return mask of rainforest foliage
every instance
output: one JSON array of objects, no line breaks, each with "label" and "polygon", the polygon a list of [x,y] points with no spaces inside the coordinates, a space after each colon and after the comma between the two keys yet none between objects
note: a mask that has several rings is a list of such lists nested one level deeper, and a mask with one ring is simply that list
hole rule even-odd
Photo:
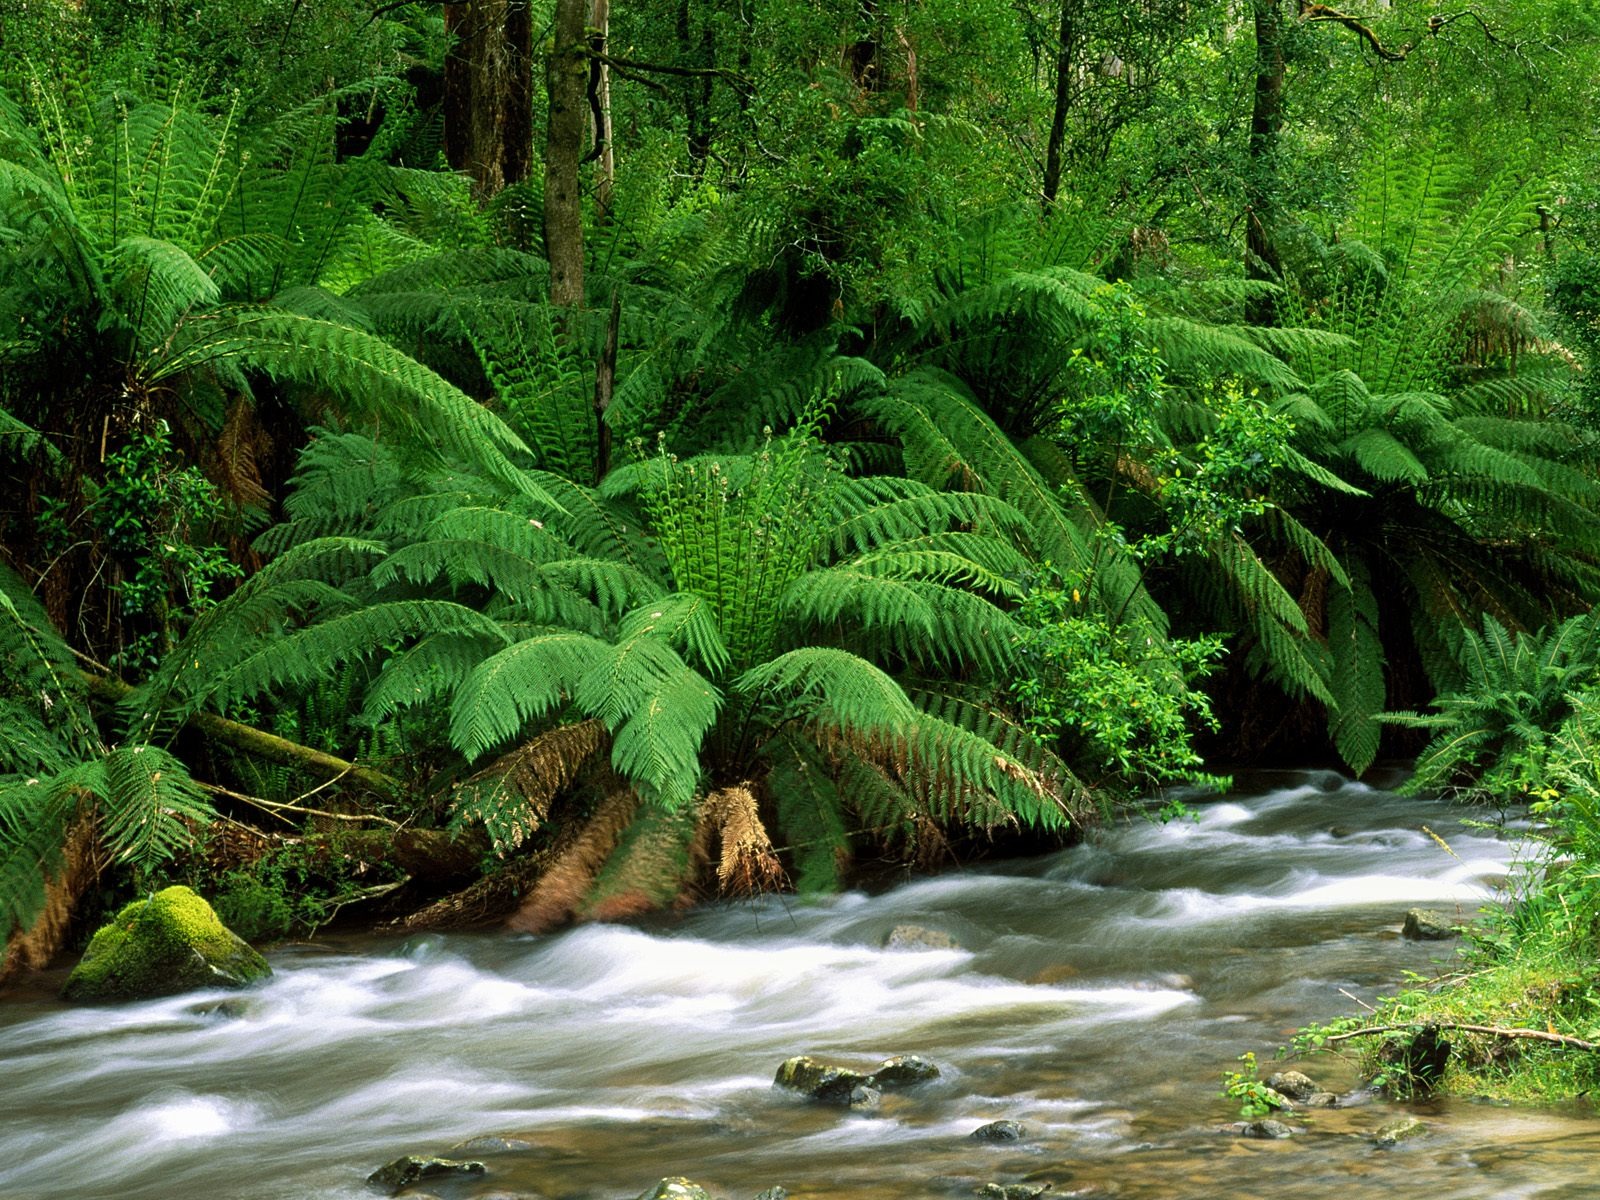
[{"label": "rainforest foliage", "polygon": [[1415,0],[1349,11],[1282,0],[918,0],[542,0],[455,5],[285,0],[199,5],[13,0],[0,14],[0,920],[8,968],[42,962],[60,943],[75,903],[175,881],[201,884],[227,916],[265,936],[329,919],[353,903],[409,929],[506,918],[528,929],[779,887],[827,891],[867,873],[1059,839],[1154,792],[1217,785],[1206,763],[1326,756],[1358,775],[1437,725],[1417,786],[1543,793],[1554,748],[1588,736],[1600,581],[1600,430],[1591,362],[1600,345],[1600,196],[1594,128],[1600,19],[1569,0],[1445,9]]}]

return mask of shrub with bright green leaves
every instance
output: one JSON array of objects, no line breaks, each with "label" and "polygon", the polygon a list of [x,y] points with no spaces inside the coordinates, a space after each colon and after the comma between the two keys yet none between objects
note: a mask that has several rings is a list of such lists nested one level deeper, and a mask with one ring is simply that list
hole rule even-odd
[{"label": "shrub with bright green leaves", "polygon": [[1141,635],[1138,626],[1113,627],[1105,615],[1086,602],[1082,590],[1050,571],[1036,580],[1026,593],[1017,617],[1024,630],[1020,648],[1021,676],[1012,687],[1030,730],[1057,744],[1062,755],[1093,787],[1133,791],[1176,785],[1223,786],[1227,781],[1202,771],[1203,761],[1191,742],[1195,731],[1217,729],[1208,696],[1194,685],[1214,670],[1224,651],[1220,636],[1158,641]]}]

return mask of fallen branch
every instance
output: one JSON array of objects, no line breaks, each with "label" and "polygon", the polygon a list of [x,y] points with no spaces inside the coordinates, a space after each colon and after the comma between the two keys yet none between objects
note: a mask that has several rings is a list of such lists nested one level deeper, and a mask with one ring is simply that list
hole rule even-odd
[{"label": "fallen branch", "polygon": [[[218,785],[195,781],[202,790],[255,807],[287,821],[281,814],[287,812],[352,823],[376,822],[397,829],[402,828],[401,823],[377,814],[345,814],[297,805],[289,802],[278,802],[240,792]],[[338,781],[337,775],[313,792]]]},{"label": "fallen branch", "polygon": [[1373,1026],[1327,1037],[1324,1042],[1331,1044],[1360,1037],[1428,1027],[1474,1033],[1514,1040],[1535,1040],[1591,1052],[1600,1052],[1600,1044],[1573,1037],[1532,1029],[1510,1028],[1463,1023],[1429,1021]]},{"label": "fallen branch", "polygon": [[[278,736],[210,713],[197,712],[189,715],[185,722],[207,736],[264,759],[334,777],[346,776],[373,791],[392,796],[401,794],[404,789],[400,781],[372,768],[358,765],[331,754],[298,744]],[[118,703],[135,690],[131,686],[117,677],[84,672],[83,676],[92,695],[112,703]]]}]

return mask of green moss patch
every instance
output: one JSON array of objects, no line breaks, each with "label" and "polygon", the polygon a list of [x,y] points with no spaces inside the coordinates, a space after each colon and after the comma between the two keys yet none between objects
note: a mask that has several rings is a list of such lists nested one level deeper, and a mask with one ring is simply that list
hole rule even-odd
[{"label": "green moss patch", "polygon": [[272,971],[263,957],[226,927],[204,899],[187,887],[175,886],[125,906],[113,920],[97,931],[63,989],[63,999],[83,1001],[132,1000],[173,994],[206,987],[240,988],[268,977]]}]

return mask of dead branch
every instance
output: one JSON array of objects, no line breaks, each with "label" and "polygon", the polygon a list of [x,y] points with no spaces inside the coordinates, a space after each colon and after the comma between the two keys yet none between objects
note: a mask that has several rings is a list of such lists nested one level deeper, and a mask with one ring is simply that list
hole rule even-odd
[{"label": "dead branch", "polygon": [[1429,1026],[1443,1030],[1453,1030],[1513,1040],[1535,1040],[1591,1052],[1600,1051],[1600,1044],[1573,1037],[1532,1029],[1510,1028],[1462,1023],[1430,1021],[1373,1026],[1327,1037],[1325,1041],[1329,1044],[1366,1036],[1421,1028]]}]

